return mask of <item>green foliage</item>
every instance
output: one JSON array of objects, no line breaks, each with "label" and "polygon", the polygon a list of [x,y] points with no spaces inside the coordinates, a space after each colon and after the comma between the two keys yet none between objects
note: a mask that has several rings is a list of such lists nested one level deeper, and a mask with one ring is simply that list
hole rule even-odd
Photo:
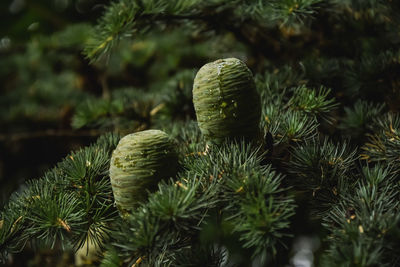
[{"label": "green foliage", "polygon": [[[267,72],[264,76],[257,76],[256,83],[261,95],[262,107],[262,124],[266,130],[272,133],[275,143],[285,145],[308,140],[315,138],[319,124],[318,119],[322,119],[332,124],[334,120],[330,113],[339,106],[333,98],[329,98],[330,89],[321,88],[317,90],[310,89],[303,85],[297,87],[286,89],[286,87],[281,88],[279,81],[271,81]],[[293,77],[299,84],[302,81],[297,77]]]},{"label": "green foliage", "polygon": [[295,142],[308,140],[314,138],[317,132],[316,130],[318,126],[318,124],[314,118],[310,118],[299,112],[285,112],[284,115],[275,119],[276,122],[279,123],[279,132],[276,136],[276,140],[280,140],[277,142],[291,142],[291,141]]},{"label": "green foliage", "polygon": [[112,247],[110,248],[108,248],[105,252],[105,254],[101,262],[100,266],[103,267],[117,267],[121,266],[122,262],[118,255],[118,253],[116,249]]},{"label": "green foliage", "polygon": [[215,27],[214,21],[220,21],[223,29],[235,33],[237,27],[240,27],[241,23],[247,19],[252,20],[261,25],[275,24],[280,25],[291,24],[302,22],[313,14],[320,0],[284,1],[276,1],[265,3],[261,1],[245,1],[237,0],[233,1],[221,0],[213,0],[201,1],[197,0],[183,1],[161,1],[157,0],[145,1],[133,1],[121,0],[110,5],[100,20],[95,30],[90,43],[85,49],[85,53],[90,60],[96,61],[104,57],[108,57],[111,51],[121,39],[135,37],[147,32],[154,27],[150,22],[158,21],[162,24],[170,25],[179,24],[180,21],[193,22],[202,22],[210,28]]},{"label": "green foliage", "polygon": [[[317,0],[290,0],[278,1],[273,1],[265,2],[259,1],[251,1],[243,6],[245,13],[247,10],[249,17],[256,17],[261,23],[265,24],[273,22],[281,27],[287,25],[292,25],[296,23],[305,23],[305,19],[306,20],[313,17],[312,16],[318,8],[318,5],[323,1]],[[256,8],[253,7],[256,3]]]},{"label": "green foliage", "polygon": [[195,238],[197,232],[209,209],[212,209],[216,202],[215,195],[217,189],[217,185],[209,186],[206,190],[202,190],[200,179],[193,177],[188,177],[187,179],[176,182],[171,180],[168,184],[164,183],[159,184],[159,191],[149,197],[149,201],[137,208],[127,220],[129,227],[116,231],[114,237],[116,238],[115,245],[127,255],[134,255],[132,261],[135,262],[140,258],[149,265],[166,264],[173,261],[173,255],[190,244],[190,239]]},{"label": "green foliage", "polygon": [[[29,206],[28,206],[31,211],[26,213],[24,222],[28,225],[26,230],[23,235],[27,239],[36,239],[53,248],[56,242],[57,241],[67,239],[67,234],[73,229],[79,228],[80,225],[84,223],[83,218],[83,210],[77,209],[78,199],[73,193],[58,192],[54,194],[54,188],[48,184],[37,183],[27,184],[32,191],[26,196],[22,196]],[[32,200],[25,200],[29,197]]]},{"label": "green foliage", "polygon": [[398,242],[394,241],[391,235],[396,234],[392,231],[398,231],[399,215],[398,186],[393,187],[392,183],[396,180],[397,174],[395,176],[390,168],[386,168],[381,165],[377,165],[373,167],[364,167],[362,171],[363,175],[356,186],[354,193],[344,196],[341,200],[324,219],[327,228],[330,229],[332,242],[325,258],[326,262],[331,266],[394,266],[399,260],[398,254],[392,252],[399,251],[399,246]]},{"label": "green foliage", "polygon": [[120,90],[114,90],[109,98],[88,98],[86,102],[83,103],[76,108],[75,114],[72,120],[72,126],[75,128],[83,128],[81,127],[109,130],[133,130],[139,128],[143,128],[143,124],[150,124],[151,113],[158,103],[157,102],[153,95],[145,93],[139,90],[129,89],[122,89]]},{"label": "green foliage", "polygon": [[340,124],[339,127],[341,129],[348,135],[355,138],[361,138],[371,129],[373,124],[373,120],[379,116],[382,112],[384,108],[384,104],[380,104],[376,105],[372,103],[361,100],[359,100],[354,104],[353,108],[344,107],[345,115]]},{"label": "green foliage", "polygon": [[[62,112],[70,106],[76,106],[80,99],[86,96],[85,92],[82,92],[81,75],[79,72],[73,69],[81,64],[79,56],[80,49],[84,46],[91,28],[86,24],[75,24],[51,36],[38,36],[32,39],[26,46],[24,52],[17,54],[9,53],[4,56],[4,60],[0,61],[0,78],[15,77],[14,79],[6,79],[3,85],[7,90],[5,95],[1,97],[0,103],[1,105],[0,114],[2,121],[8,122],[22,119],[35,121],[39,120],[37,114],[41,115],[41,120],[50,121],[62,119]],[[61,72],[56,70],[61,68]],[[57,88],[61,90],[53,90]]]},{"label": "green foliage", "polygon": [[[400,83],[398,76],[394,74],[400,69],[400,52],[397,50],[388,50],[380,53],[373,57],[367,56],[363,56],[360,60],[359,64],[351,66],[346,76],[345,82],[345,86],[350,89],[347,92],[360,95],[369,95],[375,98],[374,101],[387,101],[390,105],[394,105],[399,99],[399,93],[393,90]],[[388,94],[392,96],[392,99],[387,99]]]},{"label": "green foliage", "polygon": [[202,246],[196,246],[184,249],[183,251],[174,257],[176,257],[176,261],[173,266],[182,266],[180,267],[189,266],[194,266],[192,267],[198,266],[217,267],[223,265],[227,256],[227,252],[220,248],[216,247],[212,245],[206,245]]},{"label": "green foliage", "polygon": [[370,161],[386,161],[399,167],[399,160],[400,160],[398,156],[400,152],[400,117],[398,113],[388,113],[383,116],[377,117],[374,121],[374,128],[373,126],[374,133],[368,136],[368,141],[363,148],[364,151],[363,158],[367,159]]},{"label": "green foliage", "polygon": [[273,93],[277,93],[285,88],[289,88],[302,85],[306,82],[304,75],[304,70],[302,71],[297,68],[293,67],[289,65],[285,65],[279,68],[275,68],[271,71],[266,71],[262,74],[258,73],[255,74],[255,80],[257,88],[260,93],[267,93],[269,96]]},{"label": "green foliage", "polygon": [[256,256],[267,251],[276,254],[276,247],[278,244],[285,245],[282,241],[284,236],[291,236],[285,231],[289,226],[289,218],[294,215],[294,210],[293,199],[287,197],[279,196],[282,190],[279,187],[282,177],[274,171],[269,166],[261,169],[261,173],[251,173],[243,179],[243,176],[238,175],[228,183],[228,189],[234,196],[234,202],[229,204],[229,206],[235,206],[235,212],[229,217],[229,221],[234,225],[234,231],[240,233],[240,240],[244,242],[244,247],[255,249],[253,255]]},{"label": "green foliage", "polygon": [[254,147],[241,143],[225,146],[216,151],[210,150],[210,157],[199,156],[193,163],[190,161],[191,166],[189,170],[194,173],[201,174],[211,180],[219,179],[224,183],[223,198],[225,198],[226,204],[227,222],[233,225],[233,232],[238,232],[240,235],[240,240],[244,242],[244,247],[254,248],[253,256],[258,256],[263,253],[267,252],[274,254],[277,245],[282,241],[281,238],[288,235],[285,231],[289,226],[289,219],[294,213],[294,207],[293,200],[289,197],[284,196],[283,191],[280,187],[282,176],[271,169],[271,166],[262,166],[260,164],[264,157],[260,154],[259,148],[254,150]]},{"label": "green foliage", "polygon": [[[216,209],[223,213],[221,224],[225,221],[234,225],[233,233],[238,232],[245,247],[254,248],[254,257],[267,250],[273,252],[278,243],[282,242],[281,237],[289,235],[285,231],[289,226],[289,219],[293,214],[294,207],[293,200],[283,194],[284,190],[280,188],[282,177],[271,169],[271,165],[267,167],[260,165],[262,158],[252,147],[242,142],[234,144],[226,144],[221,149],[209,151],[209,155],[187,155],[185,162],[186,170],[182,171],[178,180],[159,183],[159,190],[150,196],[148,201],[136,209],[128,219],[129,227],[118,228],[112,236],[116,238],[115,245],[122,250],[124,255],[135,255],[130,259],[133,263],[140,259],[150,265],[165,264],[181,264],[193,252],[189,245],[195,241],[207,218]],[[209,254],[196,258],[201,262],[221,262],[221,256],[213,249],[205,249]],[[205,244],[200,250],[207,248]]]},{"label": "green foliage", "polygon": [[160,18],[164,15],[173,15],[184,14],[191,10],[199,1],[180,1],[176,2],[154,1],[125,1],[115,2],[111,4],[99,22],[94,35],[92,43],[87,47],[86,54],[93,59],[98,59],[105,53],[109,53],[112,48],[120,39],[131,36],[136,31],[141,32],[148,30],[146,24],[150,21]]},{"label": "green foliage", "polygon": [[161,108],[160,113],[156,118],[157,120],[157,124],[161,124],[169,118],[176,118],[184,120],[194,119],[195,118],[193,102],[192,101],[193,95],[192,97],[193,81],[197,70],[184,70],[177,73],[166,82],[163,86],[163,88],[160,93],[163,101],[164,106]]},{"label": "green foliage", "polygon": [[307,192],[312,201],[313,205],[317,210],[317,214],[322,214],[330,209],[333,204],[338,201],[341,195],[346,194],[352,187],[353,182],[352,175],[352,171],[355,167],[356,155],[356,150],[352,150],[347,142],[335,144],[327,139],[322,141],[314,140],[297,146],[292,149],[290,161],[287,164],[287,169],[295,183],[303,190]]},{"label": "green foliage", "polygon": [[187,156],[198,154],[202,154],[206,148],[205,142],[202,138],[201,132],[197,124],[197,122],[193,121],[187,121],[185,122],[178,122],[168,126],[170,127],[165,126],[164,130],[173,138],[177,141],[178,149],[181,153],[179,154]]},{"label": "green foliage", "polygon": [[154,126],[164,126],[165,122],[173,118],[185,120],[194,118],[194,110],[192,100],[192,90],[194,74],[194,70],[183,70],[167,80],[162,89],[156,88],[160,85],[155,84],[156,89],[148,91],[143,89],[124,88],[113,90],[109,96],[99,97],[87,97],[86,101],[77,106],[72,121],[72,126],[76,129],[82,128],[99,129],[103,131],[112,130],[128,133],[139,129],[150,128]]},{"label": "green foliage", "polygon": [[[285,0],[281,1],[239,0],[148,0],[118,0],[102,6],[103,14],[94,28],[90,21],[68,25],[61,21],[55,33],[47,34],[35,30],[21,31],[28,43],[22,43],[13,36],[0,36],[0,77],[3,89],[0,99],[0,152],[0,181],[2,185],[29,162],[18,159],[17,167],[7,166],[10,153],[26,146],[18,139],[27,139],[29,145],[37,138],[56,136],[67,143],[65,136],[94,136],[110,131],[125,134],[159,127],[174,138],[182,168],[177,176],[163,182],[125,218],[118,216],[109,180],[109,159],[120,138],[117,134],[104,134],[94,144],[71,153],[39,179],[25,182],[9,199],[0,212],[0,256],[5,262],[25,248],[78,249],[91,239],[99,248],[103,266],[295,266],[307,250],[296,251],[296,240],[305,235],[321,240],[321,247],[306,253],[315,266],[398,266],[400,261],[399,170],[400,141],[399,88],[400,1],[360,0]],[[218,147],[208,147],[195,120],[192,96],[194,75],[201,66],[218,58],[240,58],[254,74],[256,88],[261,97],[261,132],[263,147],[243,142],[225,143]],[[39,10],[44,10],[40,1],[25,1],[29,7],[38,3]],[[21,26],[30,15],[20,16]],[[30,154],[40,158],[39,150]],[[71,141],[73,147],[80,145]]]},{"label": "green foliage", "polygon": [[67,157],[53,169],[45,174],[41,179],[28,181],[21,193],[16,193],[9,204],[1,215],[3,224],[0,230],[2,259],[9,253],[16,250],[14,243],[18,245],[18,249],[22,249],[27,241],[32,241],[52,247],[59,243],[67,248],[73,246],[80,248],[88,238],[100,246],[108,237],[110,231],[109,223],[115,220],[117,213],[110,198],[111,190],[109,179],[106,173],[108,169],[110,154],[116,143],[117,136],[110,134],[99,139],[98,143],[73,153]]},{"label": "green foliage", "polygon": [[330,90],[325,88],[320,88],[318,91],[309,89],[302,85],[301,87],[293,89],[293,95],[288,104],[291,108],[295,110],[299,110],[307,114],[310,114],[315,116],[319,116],[332,123],[332,119],[327,114],[336,108],[338,105],[333,98],[329,99]]}]

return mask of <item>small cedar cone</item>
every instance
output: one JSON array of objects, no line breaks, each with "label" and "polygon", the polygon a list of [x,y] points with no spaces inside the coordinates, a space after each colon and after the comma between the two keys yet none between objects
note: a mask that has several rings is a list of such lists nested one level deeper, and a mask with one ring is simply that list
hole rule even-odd
[{"label": "small cedar cone", "polygon": [[234,139],[243,138],[250,141],[259,138],[260,132],[259,126],[261,114],[261,104],[259,95],[256,88],[252,73],[246,65],[241,60],[234,58],[227,58],[218,60],[204,65],[198,72],[194,80],[193,91],[193,101],[196,113],[198,124],[201,131],[209,143],[218,144],[222,143],[226,139]]},{"label": "small cedar cone", "polygon": [[163,179],[167,179],[176,175],[178,168],[178,155],[175,149],[174,143],[167,134],[159,130],[147,130],[127,135],[120,140],[112,155],[110,166],[110,174],[111,184],[116,204],[118,208],[121,212],[128,212],[136,207],[136,205],[147,198],[147,191],[154,191],[157,187],[158,182]]}]

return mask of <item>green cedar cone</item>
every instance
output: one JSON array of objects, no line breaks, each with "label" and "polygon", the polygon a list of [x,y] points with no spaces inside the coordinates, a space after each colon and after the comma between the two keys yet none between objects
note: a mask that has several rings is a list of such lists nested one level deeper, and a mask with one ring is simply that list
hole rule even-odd
[{"label": "green cedar cone", "polygon": [[159,181],[176,175],[178,167],[178,156],[173,142],[165,132],[158,130],[148,130],[126,135],[128,136],[122,137],[112,155],[110,167],[110,178],[115,201],[119,210],[123,212],[132,210],[140,202],[147,198],[147,190],[151,191],[155,190]]},{"label": "green cedar cone", "polygon": [[259,137],[260,131],[259,126],[261,114],[261,105],[260,98],[257,92],[254,80],[251,72],[245,64],[241,60],[234,58],[227,58],[218,60],[204,65],[198,72],[194,80],[193,91],[193,100],[199,127],[208,142],[218,144],[227,139],[244,138],[248,140],[252,140]]}]

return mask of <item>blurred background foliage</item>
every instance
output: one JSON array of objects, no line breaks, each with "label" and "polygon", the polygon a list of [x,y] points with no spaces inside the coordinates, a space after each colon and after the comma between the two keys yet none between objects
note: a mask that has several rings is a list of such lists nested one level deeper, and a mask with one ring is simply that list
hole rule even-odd
[{"label": "blurred background foliage", "polygon": [[[99,90],[98,71],[94,68],[88,66],[80,52],[88,36],[89,26],[85,24],[88,20],[96,18],[101,12],[100,8],[94,8],[94,1],[34,1],[17,0],[13,1],[1,1],[0,6],[2,25],[0,32],[0,82],[0,173],[1,203],[5,202],[9,195],[21,182],[29,177],[37,177],[73,148],[88,142],[92,133],[76,134],[71,131],[70,120],[74,107],[84,98]],[[95,1],[101,5],[107,2]]]}]

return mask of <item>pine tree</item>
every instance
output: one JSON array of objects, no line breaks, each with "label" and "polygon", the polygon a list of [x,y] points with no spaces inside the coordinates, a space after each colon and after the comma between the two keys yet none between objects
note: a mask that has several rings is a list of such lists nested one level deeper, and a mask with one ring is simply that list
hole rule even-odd
[{"label": "pine tree", "polygon": [[[3,45],[5,60],[0,63],[0,78],[8,76],[13,65],[16,79],[4,83],[6,90],[0,101],[0,118],[4,125],[19,128],[13,123],[21,118],[34,123],[42,102],[50,106],[43,113],[49,125],[60,119],[54,112],[67,103],[72,116],[70,132],[100,137],[91,144],[70,153],[40,178],[27,181],[9,197],[0,213],[0,257],[4,264],[27,247],[36,250],[50,248],[86,256],[86,265],[120,266],[400,266],[400,113],[400,2],[372,0],[271,0],[118,0],[107,5],[95,26],[85,23],[74,23],[55,33],[36,35],[24,45],[24,54]],[[60,60],[63,65],[58,73],[53,69]],[[84,88],[102,88],[95,93]],[[80,74],[83,68],[91,75]],[[35,98],[24,98],[30,92]]]}]

